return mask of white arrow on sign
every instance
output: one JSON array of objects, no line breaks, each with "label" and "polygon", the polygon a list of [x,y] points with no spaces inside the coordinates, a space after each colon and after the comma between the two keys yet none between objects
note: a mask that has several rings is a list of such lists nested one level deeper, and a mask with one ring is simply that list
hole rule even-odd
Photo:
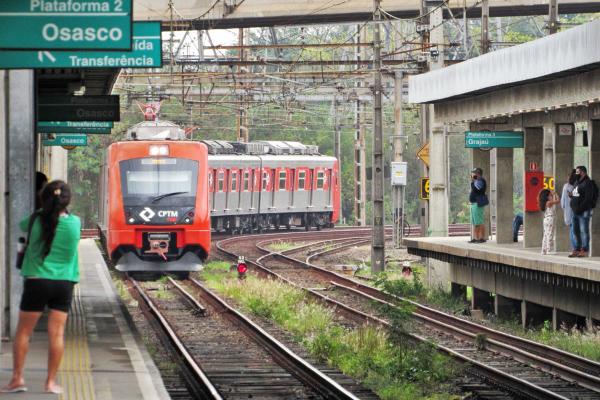
[{"label": "white arrow on sign", "polygon": [[44,60],[44,56],[45,56],[52,62],[56,62],[56,58],[48,51],[38,51],[38,60],[41,62],[45,61]]}]

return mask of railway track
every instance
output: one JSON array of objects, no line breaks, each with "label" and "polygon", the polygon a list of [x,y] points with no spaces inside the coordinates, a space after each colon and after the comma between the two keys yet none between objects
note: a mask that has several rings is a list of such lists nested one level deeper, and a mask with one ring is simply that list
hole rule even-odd
[{"label": "railway track", "polygon": [[168,291],[153,290],[156,282],[146,283],[147,287],[129,278],[132,293],[160,324],[161,335],[177,349],[178,357],[184,361],[191,385],[198,398],[225,399],[259,398],[264,399],[359,399],[355,392],[362,398],[376,398],[372,394],[341,374],[331,377],[307,362],[246,317],[193,279],[178,282],[168,277]]},{"label": "railway track", "polygon": [[346,231],[340,238],[333,234],[326,236],[310,236],[317,242],[315,251],[308,254],[309,244],[283,252],[274,252],[265,248],[270,242],[281,239],[277,237],[263,237],[249,238],[240,246],[230,239],[220,241],[216,246],[225,254],[234,257],[239,254],[247,256],[258,273],[271,276],[302,288],[321,301],[334,305],[347,316],[358,321],[375,323],[387,327],[391,326],[377,305],[384,304],[394,307],[403,304],[410,304],[414,307],[413,340],[434,342],[439,350],[473,366],[470,371],[519,396],[537,399],[600,399],[600,364],[557,349],[504,333],[439,311],[408,300],[394,297],[363,283],[296,258],[300,253],[309,258],[337,249],[342,249],[362,240],[362,231],[358,231],[353,239]]}]

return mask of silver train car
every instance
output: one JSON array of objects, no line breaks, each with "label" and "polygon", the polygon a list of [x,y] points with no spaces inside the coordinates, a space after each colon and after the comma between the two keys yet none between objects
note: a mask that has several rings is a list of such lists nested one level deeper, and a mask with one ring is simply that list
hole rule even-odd
[{"label": "silver train car", "polygon": [[319,155],[317,146],[306,146],[296,142],[282,142],[272,141],[244,143],[204,140],[209,150],[208,165],[209,201],[212,230],[232,233],[261,232],[272,227],[276,229],[282,228],[303,227],[308,230],[313,227],[319,230],[324,227],[333,227],[339,218],[340,200],[340,193],[338,160],[334,157]]}]

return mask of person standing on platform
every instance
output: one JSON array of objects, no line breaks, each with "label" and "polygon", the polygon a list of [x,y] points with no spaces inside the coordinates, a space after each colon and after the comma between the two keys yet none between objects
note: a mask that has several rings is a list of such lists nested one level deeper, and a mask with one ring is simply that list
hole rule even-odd
[{"label": "person standing on platform", "polygon": [[544,189],[539,192],[538,198],[540,210],[544,212],[543,227],[543,237],[541,254],[545,255],[554,250],[555,242],[555,234],[554,230],[556,213],[554,205],[561,203],[557,193],[548,189]]},{"label": "person standing on platform", "polygon": [[[560,205],[563,210],[564,221],[565,225],[569,227],[569,234],[571,246],[571,251],[573,251],[577,244],[576,233],[573,229],[572,218],[573,220],[573,214],[572,210],[570,206],[570,196],[575,186],[574,186],[577,180],[576,170],[574,169],[569,173],[567,182],[563,186],[561,194],[561,200]],[[578,231],[577,235],[579,235]]]},{"label": "person standing on platform", "polygon": [[483,176],[483,170],[478,167],[471,170],[471,191],[469,196],[471,219],[471,224],[473,227],[473,237],[468,243],[482,243],[486,242],[485,235],[485,207],[490,203],[486,194],[487,183]]},{"label": "person standing on platform", "polygon": [[573,251],[568,257],[588,257],[590,236],[589,226],[593,208],[595,208],[598,197],[598,188],[595,182],[588,177],[586,166],[578,166],[576,169],[577,181],[571,195],[570,205],[573,212],[573,216],[572,223],[575,233],[579,232],[579,236],[576,236],[576,242]]},{"label": "person standing on platform", "polygon": [[47,377],[44,390],[49,393],[59,394],[64,391],[55,381],[64,351],[64,331],[71,303],[74,285],[79,281],[78,246],[80,238],[81,223],[79,218],[69,213],[67,209],[71,199],[71,190],[64,181],[54,181],[47,184],[41,191],[41,208],[21,221],[20,227],[24,231],[30,231],[29,240],[22,265],[21,274],[24,278],[24,289],[21,300],[19,318],[13,349],[13,372],[11,381],[0,390],[5,393],[25,392],[24,366],[31,336],[38,321],[45,309],[49,308],[48,319],[48,332],[49,348]]}]

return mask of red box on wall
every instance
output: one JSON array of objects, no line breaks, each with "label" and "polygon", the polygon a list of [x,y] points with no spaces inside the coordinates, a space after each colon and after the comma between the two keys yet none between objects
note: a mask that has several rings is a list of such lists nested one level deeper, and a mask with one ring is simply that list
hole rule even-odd
[{"label": "red box on wall", "polygon": [[544,181],[544,171],[525,171],[525,212],[535,212],[540,211],[538,200],[539,192],[543,189]]}]

